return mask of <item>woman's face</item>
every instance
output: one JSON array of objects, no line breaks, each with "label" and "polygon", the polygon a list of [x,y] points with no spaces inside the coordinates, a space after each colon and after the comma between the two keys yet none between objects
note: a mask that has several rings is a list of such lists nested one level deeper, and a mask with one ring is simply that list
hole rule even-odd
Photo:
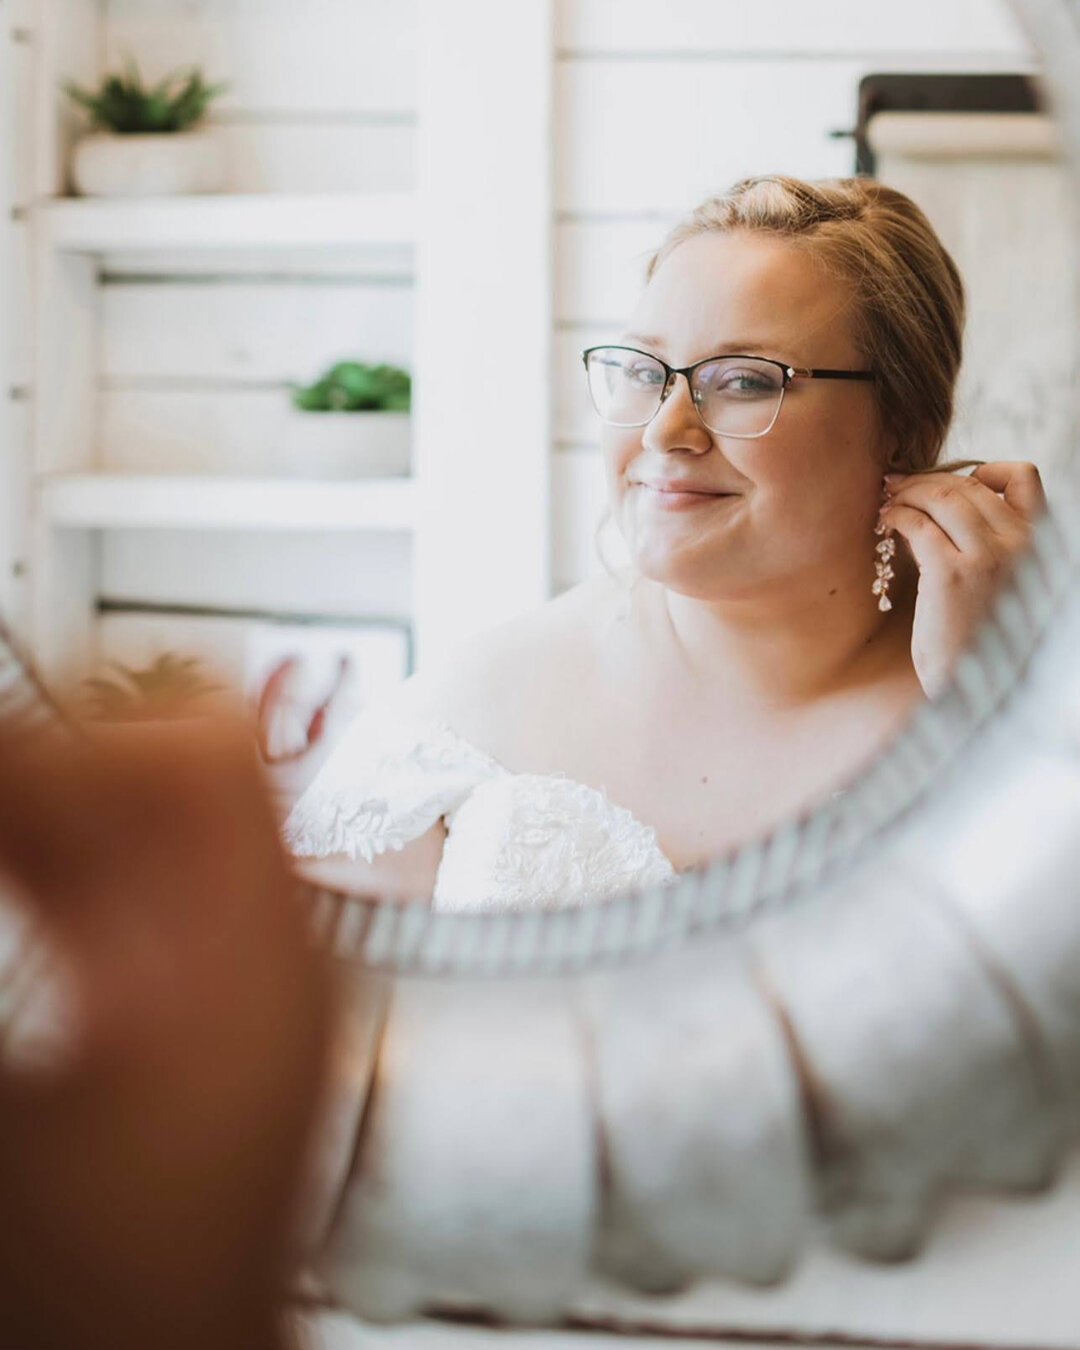
[{"label": "woman's face", "polygon": [[[646,427],[601,427],[611,505],[636,570],[685,594],[706,599],[735,598],[774,588],[818,588],[856,561],[868,566],[874,552],[868,549],[881,492],[880,434],[872,384],[859,381],[795,379],[789,385],[771,431],[757,439],[736,439],[709,431],[699,419],[685,378],[679,375],[665,402]],[[653,275],[618,342],[653,353],[678,368],[720,353],[759,355],[798,367],[866,369],[850,328],[851,293],[806,252],[768,235],[741,232],[696,236],[676,246]],[[680,498],[659,489],[678,484],[703,494]]]}]

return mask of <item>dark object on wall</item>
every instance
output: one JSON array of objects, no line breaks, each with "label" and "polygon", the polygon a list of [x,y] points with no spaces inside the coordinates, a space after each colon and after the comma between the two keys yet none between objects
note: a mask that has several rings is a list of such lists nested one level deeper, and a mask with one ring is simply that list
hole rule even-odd
[{"label": "dark object on wall", "polygon": [[852,137],[856,145],[855,173],[873,177],[877,165],[867,137],[868,123],[873,116],[885,112],[1035,113],[1045,110],[1032,77],[1016,73],[991,74],[949,73],[922,74],[891,72],[867,74],[860,82],[856,126],[851,130],[839,130],[829,133],[835,138]]}]

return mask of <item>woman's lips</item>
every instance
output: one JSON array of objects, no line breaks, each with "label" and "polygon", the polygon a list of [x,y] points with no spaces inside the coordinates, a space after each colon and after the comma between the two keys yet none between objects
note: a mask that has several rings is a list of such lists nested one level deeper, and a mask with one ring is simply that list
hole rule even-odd
[{"label": "woman's lips", "polygon": [[649,501],[661,509],[688,509],[733,498],[736,494],[706,490],[659,487],[643,482],[633,484],[645,492]]}]

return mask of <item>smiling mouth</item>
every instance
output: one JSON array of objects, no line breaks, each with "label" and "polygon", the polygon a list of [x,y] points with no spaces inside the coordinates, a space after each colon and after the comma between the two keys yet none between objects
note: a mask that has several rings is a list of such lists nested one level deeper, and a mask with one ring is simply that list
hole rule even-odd
[{"label": "smiling mouth", "polygon": [[639,482],[633,485],[644,489],[647,494],[644,509],[650,514],[654,512],[663,515],[692,512],[702,508],[728,501],[735,500],[738,494],[704,490],[684,489],[663,489]]},{"label": "smiling mouth", "polygon": [[682,497],[687,496],[714,497],[727,497],[737,495],[732,493],[709,490],[677,487],[660,487],[642,482],[636,482],[632,485],[642,487],[653,493],[662,496]]}]

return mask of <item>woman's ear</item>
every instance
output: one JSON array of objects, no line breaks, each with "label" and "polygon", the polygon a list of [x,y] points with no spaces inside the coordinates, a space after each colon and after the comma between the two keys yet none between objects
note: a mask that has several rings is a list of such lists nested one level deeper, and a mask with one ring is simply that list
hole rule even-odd
[{"label": "woman's ear", "polygon": [[911,473],[916,457],[911,454],[909,448],[901,445],[890,437],[884,443],[882,459],[883,467],[883,475],[887,473]]}]

